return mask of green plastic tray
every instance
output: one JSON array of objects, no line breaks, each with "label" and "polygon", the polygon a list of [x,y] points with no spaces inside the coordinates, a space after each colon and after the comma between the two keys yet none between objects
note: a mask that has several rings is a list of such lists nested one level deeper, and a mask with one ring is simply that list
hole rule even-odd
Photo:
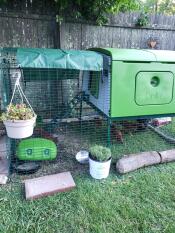
[{"label": "green plastic tray", "polygon": [[30,139],[26,139],[21,141],[18,146],[17,149],[17,157],[21,160],[28,160],[32,161],[45,160],[52,160],[56,158],[57,153],[57,149],[56,144],[52,141],[47,139],[41,138],[32,138]]}]

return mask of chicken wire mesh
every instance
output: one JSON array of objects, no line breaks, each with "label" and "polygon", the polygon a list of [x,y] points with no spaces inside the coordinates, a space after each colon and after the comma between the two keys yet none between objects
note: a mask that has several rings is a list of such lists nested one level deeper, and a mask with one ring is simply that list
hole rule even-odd
[{"label": "chicken wire mesh", "polygon": [[[42,138],[50,140],[56,144],[57,150],[57,154],[55,159],[51,161],[44,159],[45,161],[36,162],[41,166],[38,175],[50,174],[54,172],[65,170],[77,170],[75,158],[76,153],[83,149],[88,150],[91,145],[96,144],[100,144],[112,147],[113,163],[120,157],[127,154],[149,151],[160,151],[170,149],[174,147],[175,139],[175,123],[174,118],[170,117],[156,118],[151,117],[147,118],[121,119],[123,120],[112,119],[106,114],[109,110],[110,100],[110,70],[96,71],[85,71],[66,69],[59,69],[29,68],[19,69],[16,64],[15,56],[11,55],[2,63],[1,72],[1,111],[5,110],[10,101],[16,80],[16,73],[20,72],[23,75],[20,82],[25,94],[37,115],[37,119],[31,139]],[[22,164],[25,160],[20,160],[17,152],[20,142],[24,140],[9,139],[5,136],[1,137],[5,141],[6,149],[1,147],[1,155],[5,150],[9,160],[9,164],[13,172],[17,171],[16,166]],[[20,99],[19,94],[16,94],[14,103],[18,103]],[[100,92],[101,84],[102,81],[107,87]],[[28,161],[35,161],[34,157],[25,159]],[[3,136],[5,131],[2,124],[1,130]],[[96,103],[96,99],[100,100]]]}]

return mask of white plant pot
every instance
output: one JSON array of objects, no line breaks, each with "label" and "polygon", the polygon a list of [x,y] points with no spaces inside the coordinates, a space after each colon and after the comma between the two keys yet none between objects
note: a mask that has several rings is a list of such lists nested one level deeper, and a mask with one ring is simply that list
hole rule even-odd
[{"label": "white plant pot", "polygon": [[110,166],[111,162],[111,158],[107,161],[102,162],[96,161],[90,158],[89,159],[89,166],[90,174],[93,178],[98,179],[100,179],[107,178],[109,174]]},{"label": "white plant pot", "polygon": [[29,137],[33,134],[33,130],[35,125],[36,120],[36,116],[31,119],[27,120],[16,120],[12,121],[8,120],[3,122],[6,128],[7,134],[9,138],[20,139]]}]

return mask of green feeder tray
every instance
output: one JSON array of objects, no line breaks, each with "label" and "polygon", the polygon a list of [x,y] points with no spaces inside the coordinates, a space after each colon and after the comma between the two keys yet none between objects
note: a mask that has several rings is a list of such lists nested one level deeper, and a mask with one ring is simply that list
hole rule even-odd
[{"label": "green feeder tray", "polygon": [[41,138],[29,138],[31,139],[26,139],[21,141],[18,146],[17,149],[17,156],[19,160],[28,160],[33,161],[48,160],[52,160],[56,158],[57,153],[57,149],[56,144],[52,141],[47,139]]}]

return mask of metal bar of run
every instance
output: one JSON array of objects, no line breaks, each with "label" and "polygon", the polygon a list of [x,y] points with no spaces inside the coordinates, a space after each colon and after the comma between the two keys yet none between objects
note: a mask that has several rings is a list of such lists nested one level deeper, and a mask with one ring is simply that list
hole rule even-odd
[{"label": "metal bar of run", "polygon": [[111,145],[111,120],[109,117],[107,120],[107,147],[110,147]]}]

